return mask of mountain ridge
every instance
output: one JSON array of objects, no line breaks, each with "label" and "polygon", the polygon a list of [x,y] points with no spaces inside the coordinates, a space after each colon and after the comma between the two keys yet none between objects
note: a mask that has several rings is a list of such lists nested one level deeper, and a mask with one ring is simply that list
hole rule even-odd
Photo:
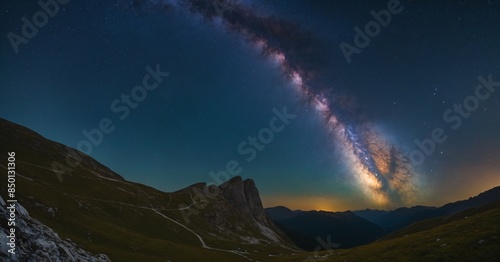
[{"label": "mountain ridge", "polygon": [[449,215],[472,208],[476,208],[489,203],[500,200],[500,186],[496,186],[475,196],[470,197],[467,199],[460,200],[443,205],[439,207],[425,206],[402,207],[391,211],[369,210],[352,211],[360,216],[370,220],[381,227],[390,232],[397,230],[409,225],[414,222],[426,219]]},{"label": "mountain ridge", "polygon": [[349,248],[370,243],[383,235],[383,229],[377,225],[357,215],[351,211],[338,212],[318,211],[292,211],[283,206],[276,208],[266,208],[266,213],[282,231],[289,235],[296,245],[305,250],[310,251],[317,249],[317,241],[311,243],[304,239],[330,239],[335,247],[345,248]]},{"label": "mountain ridge", "polygon": [[[359,246],[367,244],[392,233],[424,220],[449,216],[470,209],[478,208],[500,200],[500,185],[467,199],[461,200],[446,204],[440,207],[433,207],[417,205],[410,207],[402,207],[392,210],[387,211],[383,210],[374,210],[370,209],[338,212],[320,211],[311,211],[291,210],[283,206],[266,208],[266,212],[269,216],[282,231],[289,235],[296,245],[306,250],[311,251],[317,247],[310,244],[308,239],[314,238],[319,235],[320,237],[337,236],[333,239],[339,243],[340,248],[347,248]],[[341,220],[334,222],[343,226],[338,227],[333,227],[328,225],[334,221],[325,221],[325,216],[335,216]],[[321,228],[321,232],[304,229],[311,227]],[[354,241],[348,236],[352,234],[361,234]],[[355,228],[350,229],[346,231],[354,221],[358,221]],[[308,219],[302,218],[308,215]]]},{"label": "mountain ridge", "polygon": [[[122,177],[89,156],[56,142],[46,139],[39,134],[19,125],[0,118],[0,150],[5,152],[16,151],[16,198],[30,212],[31,216],[53,230],[64,239],[68,238],[86,251],[105,254],[112,260],[164,261],[168,259],[172,261],[185,261],[186,257],[199,261],[227,260],[238,261],[261,260],[271,254],[301,252],[273,223],[264,213],[258,191],[253,180],[244,180],[240,177],[236,177],[220,186],[199,183],[174,192],[163,192],[146,185],[127,181]],[[51,166],[54,161],[64,164],[74,157],[79,157],[79,164],[71,167],[71,172],[63,169],[61,174],[62,180],[54,173]],[[2,183],[0,190],[1,194],[6,194],[6,188]],[[0,169],[6,170],[6,166],[1,165]]]},{"label": "mountain ridge", "polygon": [[[40,234],[62,248],[46,250],[52,256],[63,256],[76,253],[102,260],[108,259],[120,261],[220,261],[314,261],[318,258],[329,261],[336,261],[337,255],[360,258],[357,249],[377,254],[379,250],[393,251],[394,244],[403,251],[412,247],[410,239],[424,243],[428,231],[442,239],[447,235],[439,231],[441,226],[448,228],[468,228],[463,225],[474,226],[469,220],[460,217],[445,224],[446,217],[415,224],[400,231],[392,238],[373,242],[373,238],[380,233],[381,227],[352,212],[294,211],[282,206],[274,215],[280,215],[279,223],[270,218],[268,209],[264,209],[255,181],[237,176],[218,186],[204,183],[197,183],[174,192],[163,192],[149,186],[127,181],[119,175],[90,157],[80,152],[80,164],[73,167],[71,172],[62,173],[62,182],[52,170],[50,165],[55,161],[64,163],[67,157],[74,157],[74,153],[63,145],[46,139],[25,127],[0,119],[0,150],[7,152],[16,151],[16,190],[18,201],[39,223],[26,219]],[[479,233],[470,232],[468,236],[474,245],[482,240],[488,245],[479,246],[478,251],[498,245],[496,233],[498,229],[492,221],[498,221],[499,210],[495,205],[492,210],[486,210],[489,224],[484,225]],[[486,203],[496,199],[500,186],[471,198],[444,205],[440,212],[450,212]],[[394,214],[423,219],[427,214],[438,214],[435,207],[417,206],[393,210]],[[369,244],[351,249],[342,249],[317,253],[318,249],[343,248],[359,245],[336,237],[341,236],[342,230],[353,236],[355,241],[360,241],[360,233]],[[23,251],[34,260],[40,260],[40,253],[28,248]],[[304,241],[296,245],[307,245],[306,250],[316,251],[309,254],[298,249],[291,239]],[[444,250],[440,257],[457,257],[453,252]],[[309,223],[305,231],[297,227],[305,221]],[[467,209],[476,219],[480,219],[476,211]],[[446,243],[458,245],[458,240],[448,239]],[[5,185],[0,185],[0,192],[6,195]],[[331,229],[320,228],[324,224],[334,225]],[[483,239],[484,229],[493,230]],[[1,222],[1,232],[5,233],[5,223]],[[425,250],[415,256],[428,256]],[[319,218],[327,223],[315,223]],[[292,228],[300,230],[283,232]],[[42,233],[52,231],[55,235]],[[0,165],[0,169],[6,169],[5,165]],[[371,261],[377,261],[375,256]]]}]

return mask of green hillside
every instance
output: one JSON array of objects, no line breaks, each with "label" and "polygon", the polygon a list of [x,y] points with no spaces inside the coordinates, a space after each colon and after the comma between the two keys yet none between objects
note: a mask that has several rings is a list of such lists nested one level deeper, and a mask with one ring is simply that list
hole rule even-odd
[{"label": "green hillside", "polygon": [[[113,261],[242,261],[267,258],[269,254],[289,253],[294,246],[285,242],[272,244],[263,241],[261,232],[245,222],[245,218],[230,210],[223,210],[231,214],[224,218],[227,224],[243,224],[238,237],[217,230],[206,215],[215,212],[214,208],[227,207],[227,201],[221,198],[212,199],[205,204],[197,203],[205,208],[197,210],[201,213],[191,215],[187,224],[180,210],[180,205],[188,206],[194,204],[190,190],[173,193],[166,193],[144,185],[126,181],[118,175],[89,157],[83,156],[80,164],[70,172],[63,174],[61,182],[51,168],[53,161],[64,163],[67,151],[63,145],[48,140],[25,128],[0,119],[1,130],[0,141],[1,152],[15,151],[17,176],[16,187],[16,198],[30,213],[33,218],[37,219],[57,232],[61,238],[69,238],[85,249],[93,253],[104,253]],[[0,194],[6,195],[6,189],[2,183]],[[257,243],[253,241],[247,241],[241,237],[261,240]],[[5,158],[1,163],[7,163]],[[1,169],[6,169],[2,164]]]},{"label": "green hillside", "polygon": [[[500,201],[480,208],[467,210],[451,216],[417,222],[378,241],[361,247],[308,253],[297,250],[278,230],[275,236],[278,240],[274,242],[265,237],[270,234],[253,224],[247,214],[243,214],[220,195],[200,199],[193,195],[193,188],[203,191],[206,187],[202,183],[169,194],[141,184],[129,182],[88,156],[83,156],[78,166],[72,167],[73,171],[62,174],[62,180],[52,171],[51,164],[55,161],[65,163],[68,152],[63,145],[50,141],[25,128],[0,119],[0,148],[2,152],[16,151],[16,197],[32,216],[51,228],[63,239],[68,238],[92,253],[104,253],[113,261],[301,261],[494,261],[500,261]],[[195,206],[197,212],[189,216],[189,221],[184,219],[182,211],[185,206]],[[6,187],[1,185],[1,194],[6,196]],[[5,165],[1,163],[0,168],[6,170]],[[234,183],[242,183],[238,177]],[[7,163],[4,154],[2,163]]]}]

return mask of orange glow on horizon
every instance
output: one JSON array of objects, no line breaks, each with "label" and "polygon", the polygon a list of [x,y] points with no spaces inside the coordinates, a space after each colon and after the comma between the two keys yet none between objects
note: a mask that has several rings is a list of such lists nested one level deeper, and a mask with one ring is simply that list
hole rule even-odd
[{"label": "orange glow on horizon", "polygon": [[345,201],[339,200],[338,198],[331,196],[262,196],[262,201],[265,208],[269,207],[284,206],[292,210],[301,210],[305,211],[316,210],[333,211],[331,212],[351,210],[365,209],[366,205],[363,203],[356,203]]},{"label": "orange glow on horizon", "polygon": [[[472,177],[466,177],[461,181],[457,181],[452,185],[447,188],[439,186],[433,190],[425,192],[420,192],[419,200],[415,203],[408,206],[418,205],[433,206],[439,207],[446,204],[467,199],[498,186],[500,186],[500,170],[490,169],[471,168],[469,169],[462,169],[462,173],[473,173],[478,174]],[[368,209],[391,210],[399,207],[390,207],[381,203],[377,204],[369,199],[359,198],[351,196],[342,197],[336,196],[330,196],[292,195],[288,196],[282,195],[278,196],[268,195],[262,195],[262,203],[265,208],[269,207],[284,206],[292,210],[301,210],[305,211],[316,210],[320,210],[338,212],[349,210],[361,210]]]},{"label": "orange glow on horizon", "polygon": [[[429,199],[423,204],[428,205],[441,206],[448,203],[467,199],[498,186],[500,186],[500,170],[494,169],[494,167],[486,168],[471,167],[469,168],[460,169],[460,173],[456,175],[461,178],[449,183],[452,185],[445,189],[436,188],[434,191],[441,191],[440,195],[431,199]],[[475,174],[474,176],[470,176],[470,174]]]}]

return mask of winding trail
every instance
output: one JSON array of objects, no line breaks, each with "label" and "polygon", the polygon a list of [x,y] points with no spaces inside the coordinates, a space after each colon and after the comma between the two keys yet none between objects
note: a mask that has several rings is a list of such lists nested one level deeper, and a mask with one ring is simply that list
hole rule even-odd
[{"label": "winding trail", "polygon": [[169,220],[174,223],[184,228],[193,234],[198,238],[201,243],[202,247],[206,249],[213,250],[230,253],[238,255],[250,261],[256,261],[252,259],[242,254],[244,253],[236,250],[229,250],[214,248],[210,247],[206,244],[201,236],[186,226],[175,220],[167,216],[155,209],[150,208],[152,211]]},{"label": "winding trail", "polygon": [[[90,198],[73,195],[74,197],[88,199],[92,200],[119,204],[132,207],[150,210],[156,213],[166,219],[180,226],[196,236],[200,242],[202,247],[206,249],[235,254],[244,258],[250,261],[257,261],[250,258],[244,255],[245,253],[240,251],[234,250],[228,250],[216,248],[211,247],[207,245],[201,236],[188,227],[177,221],[167,216],[158,210],[182,210],[186,208],[186,207],[181,208],[177,209],[172,209],[156,208],[143,206],[139,206],[126,203],[117,201],[98,199],[94,198]],[[199,203],[197,202],[193,202],[190,206]]]},{"label": "winding trail", "polygon": [[[193,202],[188,206],[180,208],[174,209],[160,208],[156,208],[144,206],[139,206],[131,204],[118,201],[100,199],[80,196],[72,194],[67,194],[76,198],[81,199],[86,199],[90,200],[106,202],[110,203],[114,203],[131,207],[150,210],[156,213],[166,219],[180,226],[196,236],[200,242],[202,247],[203,248],[216,251],[229,253],[237,255],[242,257],[250,261],[259,262],[246,256],[247,252],[244,252],[236,250],[230,250],[215,248],[208,246],[205,242],[201,236],[188,227],[177,221],[160,212],[159,210],[168,211],[173,211],[177,210],[178,211],[182,210],[189,209],[192,205],[200,203],[205,201],[195,202],[191,194],[191,199]],[[99,174],[94,174],[98,177],[118,182],[122,182],[114,179],[109,179],[105,177],[100,176]],[[40,168],[49,169],[44,167],[25,162],[29,164]],[[33,181],[33,179],[23,176],[19,177]],[[2,164],[0,167],[5,168]]]}]

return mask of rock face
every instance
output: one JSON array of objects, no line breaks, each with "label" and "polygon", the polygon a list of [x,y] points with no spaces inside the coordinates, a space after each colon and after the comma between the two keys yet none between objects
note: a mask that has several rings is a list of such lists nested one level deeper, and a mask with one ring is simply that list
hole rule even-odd
[{"label": "rock face", "polygon": [[261,201],[259,193],[257,189],[253,180],[248,179],[244,181],[244,189],[247,202],[249,208],[252,213],[253,217],[260,223],[269,224],[269,222]]},{"label": "rock face", "polygon": [[247,179],[242,182],[242,177],[238,176],[233,178],[221,186],[222,191],[225,198],[236,207],[243,211],[244,213],[249,214],[259,223],[269,228],[277,230],[274,225],[272,221],[268,218],[263,207],[257,187],[255,186],[255,182],[251,179]]},{"label": "rock face", "polygon": [[7,218],[9,213],[5,206],[4,200],[0,197],[0,237],[1,241],[0,254],[0,261],[25,261],[29,262],[50,261],[64,262],[69,261],[84,261],[101,262],[110,261],[107,256],[102,254],[94,255],[84,250],[68,239],[63,240],[51,229],[36,220],[31,218],[26,210],[22,205],[16,203],[16,224],[15,231],[16,235],[15,250],[15,254],[9,253],[10,247],[6,246],[5,242],[7,238],[9,228]]},{"label": "rock face", "polygon": [[262,204],[258,190],[255,185],[254,181],[250,179],[243,181],[241,177],[237,176],[228,181],[224,184],[220,186],[221,189],[225,198],[237,208],[243,212],[252,216],[256,221],[265,225],[269,227],[269,222]]},{"label": "rock face", "polygon": [[231,179],[223,184],[219,187],[221,190],[223,197],[228,200],[237,207],[245,211],[249,211],[247,207],[247,202],[244,189],[244,184],[242,178],[238,176]]},{"label": "rock face", "polygon": [[208,186],[204,183],[198,183],[179,191],[185,193],[190,192],[194,199],[206,204],[199,211],[201,215],[189,217],[196,223],[209,225],[217,231],[219,236],[229,239],[238,239],[253,243],[263,243],[296,249],[292,242],[273,222],[267,215],[263,207],[258,190],[253,180],[249,179],[244,180],[239,176],[235,176],[218,187],[214,185]]}]

